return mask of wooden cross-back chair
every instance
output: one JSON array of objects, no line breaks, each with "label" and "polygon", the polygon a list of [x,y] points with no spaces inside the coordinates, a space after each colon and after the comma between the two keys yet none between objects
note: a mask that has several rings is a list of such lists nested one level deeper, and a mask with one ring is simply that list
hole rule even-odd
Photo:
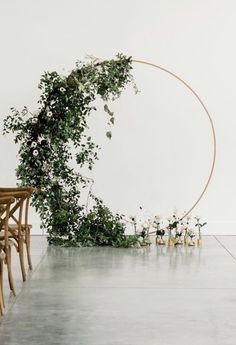
[{"label": "wooden cross-back chair", "polygon": [[[4,310],[5,304],[4,305],[3,284],[3,262],[5,262],[7,267],[9,284],[11,290],[14,295],[15,295],[15,290],[13,278],[12,274],[11,261],[11,241],[8,236],[9,232],[8,231],[8,225],[10,208],[11,206],[14,202],[14,198],[10,197],[0,197],[0,215],[1,217],[4,213],[5,214],[4,219],[2,226],[4,229],[4,231],[0,231],[1,236],[0,245],[0,312],[2,315]],[[2,235],[3,232],[3,237]]]},{"label": "wooden cross-back chair", "polygon": [[[33,269],[31,257],[30,252],[30,235],[31,227],[32,227],[28,220],[29,218],[29,210],[30,200],[32,193],[34,189],[31,187],[26,186],[24,187],[18,187],[12,188],[0,187],[0,195],[3,193],[12,193],[13,196],[15,192],[22,192],[27,193],[27,195],[24,201],[24,203],[22,211],[22,218],[21,229],[23,240],[26,245],[27,257],[29,269],[31,270]],[[15,220],[14,224],[9,224],[10,228],[15,230],[17,226],[17,222]],[[13,216],[12,219],[14,219]]]},{"label": "wooden cross-back chair", "polygon": [[[26,279],[26,273],[24,263],[24,243],[26,244],[26,248],[28,261],[29,269],[32,269],[32,264],[30,254],[30,226],[28,223],[28,213],[30,197],[33,189],[30,187],[23,187],[21,188],[0,188],[0,197],[15,197],[15,202],[11,206],[9,211],[9,215],[8,236],[13,242],[19,254],[20,263],[23,281],[27,280]],[[0,221],[0,227],[5,227],[3,226],[4,220],[4,215]],[[23,220],[23,211],[24,213],[24,223]]]}]

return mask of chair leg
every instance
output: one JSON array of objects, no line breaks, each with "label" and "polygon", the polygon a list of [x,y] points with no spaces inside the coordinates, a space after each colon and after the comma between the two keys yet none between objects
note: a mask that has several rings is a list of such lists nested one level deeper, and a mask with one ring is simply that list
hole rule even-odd
[{"label": "chair leg", "polygon": [[4,304],[3,288],[3,260],[0,260],[0,313],[2,316],[4,312],[5,302]]},{"label": "chair leg", "polygon": [[18,243],[19,256],[21,269],[22,275],[23,282],[24,281],[26,281],[26,275],[24,263],[24,254],[23,239],[20,239]]},{"label": "chair leg", "polygon": [[15,288],[14,283],[12,272],[11,265],[11,248],[10,245],[7,249],[6,247],[6,262],[8,273],[8,279],[10,288],[14,296],[16,296],[16,292]]},{"label": "chair leg", "polygon": [[1,260],[0,266],[0,270],[1,282],[0,280],[1,290],[2,300],[3,306],[5,309],[5,304],[3,290],[3,260]]},{"label": "chair leg", "polygon": [[25,238],[26,247],[27,255],[28,265],[30,270],[34,269],[33,268],[31,259],[30,250],[30,228],[28,228],[26,229]]}]

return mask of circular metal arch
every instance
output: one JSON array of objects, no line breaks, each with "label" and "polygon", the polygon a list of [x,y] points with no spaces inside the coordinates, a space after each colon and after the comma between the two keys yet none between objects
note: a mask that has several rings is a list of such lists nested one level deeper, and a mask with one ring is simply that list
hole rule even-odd
[{"label": "circular metal arch", "polygon": [[203,108],[206,114],[210,124],[211,134],[212,139],[213,155],[211,159],[211,166],[210,171],[205,184],[204,185],[203,189],[193,204],[189,209],[183,216],[181,219],[185,218],[185,217],[191,213],[194,208],[195,208],[202,198],[206,191],[212,178],[215,166],[216,158],[216,137],[215,130],[212,118],[208,110],[203,102],[199,96],[192,88],[189,84],[188,84],[182,79],[174,73],[158,65],[148,62],[140,60],[132,59],[132,62],[141,64],[153,67],[163,71],[167,73],[172,76],[179,81],[186,87],[190,90],[190,91],[197,99]]}]

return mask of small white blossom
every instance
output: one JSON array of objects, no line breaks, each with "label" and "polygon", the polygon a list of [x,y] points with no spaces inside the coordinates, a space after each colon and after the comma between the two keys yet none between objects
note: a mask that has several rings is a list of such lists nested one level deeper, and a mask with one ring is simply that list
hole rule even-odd
[{"label": "small white blossom", "polygon": [[37,146],[37,142],[33,141],[35,142],[32,142],[31,146],[32,148],[36,148]]},{"label": "small white blossom", "polygon": [[161,218],[159,215],[156,215],[154,218],[155,221],[158,222],[162,219]]},{"label": "small white blossom", "polygon": [[99,73],[102,72],[102,67],[103,66],[99,65],[97,66],[97,70]]},{"label": "small white blossom", "polygon": [[66,90],[64,87],[60,87],[60,91],[64,93]]},{"label": "small white blossom", "polygon": [[41,142],[45,139],[41,136],[39,137],[38,138],[38,143],[41,144]]},{"label": "small white blossom", "polygon": [[134,216],[130,215],[129,217],[132,222],[136,222],[137,220],[136,216]]},{"label": "small white blossom", "polygon": [[25,107],[22,111],[22,115],[27,115],[28,111],[27,107],[26,109]]},{"label": "small white blossom", "polygon": [[196,235],[195,236],[195,231],[191,229],[188,230],[188,235],[191,237],[195,237]]},{"label": "small white blossom", "polygon": [[45,192],[46,190],[45,186],[44,188],[43,186],[41,189],[42,192]]},{"label": "small white blossom", "polygon": [[148,222],[144,222],[142,225],[143,230],[144,229],[148,229],[149,227],[149,226]]},{"label": "small white blossom", "polygon": [[33,117],[32,119],[32,123],[35,124],[38,122],[38,118],[37,117]]},{"label": "small white blossom", "polygon": [[36,117],[40,114],[41,110],[42,109],[37,109],[37,110],[33,112],[33,115]]},{"label": "small white blossom", "polygon": [[33,154],[35,157],[38,156],[39,153],[38,150],[34,150],[33,153]]},{"label": "small white blossom", "polygon": [[48,111],[47,113],[47,117],[50,118],[51,118],[53,114],[52,111]]}]

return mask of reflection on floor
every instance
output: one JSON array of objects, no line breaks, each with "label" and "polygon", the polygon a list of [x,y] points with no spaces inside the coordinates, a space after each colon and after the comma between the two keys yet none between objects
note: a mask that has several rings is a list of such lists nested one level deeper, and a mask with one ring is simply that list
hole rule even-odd
[{"label": "reflection on floor", "polygon": [[[133,249],[91,248],[46,248],[45,238],[39,237],[33,238],[32,250],[35,269],[29,280],[22,285],[18,271],[17,283],[18,297],[8,300],[8,313],[0,322],[0,345],[36,344],[97,345],[190,345],[236,345],[236,236],[206,236],[202,247],[183,247],[171,248],[151,246],[151,248]],[[5,292],[9,288],[5,282]]]}]

